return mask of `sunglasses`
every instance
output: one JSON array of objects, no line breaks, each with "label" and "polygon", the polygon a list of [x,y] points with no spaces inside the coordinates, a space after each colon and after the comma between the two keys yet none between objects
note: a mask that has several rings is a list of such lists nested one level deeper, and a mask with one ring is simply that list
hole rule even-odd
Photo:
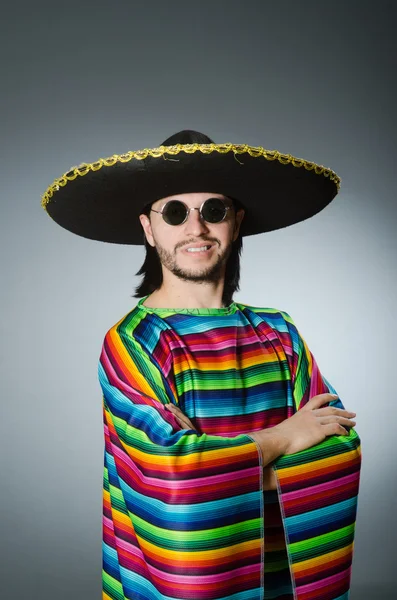
[{"label": "sunglasses", "polygon": [[190,208],[183,202],[179,200],[173,200],[167,201],[160,211],[152,209],[151,210],[160,214],[166,223],[173,226],[185,223],[189,215],[191,210],[199,210],[201,218],[210,223],[220,223],[225,219],[228,210],[233,207],[226,205],[222,199],[216,198],[209,198],[203,202],[199,208]]}]

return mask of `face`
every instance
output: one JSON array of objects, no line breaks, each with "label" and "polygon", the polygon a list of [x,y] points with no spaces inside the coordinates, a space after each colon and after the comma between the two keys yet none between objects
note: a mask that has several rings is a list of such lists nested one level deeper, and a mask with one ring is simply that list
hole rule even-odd
[{"label": "face", "polygon": [[[225,219],[219,223],[208,223],[202,219],[198,210],[192,210],[184,224],[174,226],[166,223],[161,214],[151,211],[150,219],[145,215],[140,215],[140,220],[148,242],[151,246],[156,248],[162,266],[174,275],[181,280],[199,282],[218,281],[224,276],[226,264],[232,249],[232,242],[237,239],[241,223],[244,216],[244,209],[236,213],[232,207],[227,213]],[[151,208],[155,210],[160,210],[168,200],[181,200],[190,208],[199,208],[204,201],[213,196],[224,200],[228,206],[232,206],[232,201],[222,194],[210,193],[189,193],[170,196],[156,201]],[[193,245],[211,245],[207,251],[190,252],[186,249]]]}]

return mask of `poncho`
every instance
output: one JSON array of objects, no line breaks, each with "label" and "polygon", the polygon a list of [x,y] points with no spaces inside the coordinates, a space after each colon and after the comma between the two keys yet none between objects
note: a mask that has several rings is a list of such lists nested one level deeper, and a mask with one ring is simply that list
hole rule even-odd
[{"label": "poncho", "polygon": [[[349,435],[333,435],[309,449],[280,457],[272,463],[277,479],[277,490],[264,490],[261,452],[248,433],[277,425],[292,415],[317,394],[337,392],[320,372],[314,357],[289,314],[273,308],[260,308],[234,302],[225,308],[163,309],[144,307],[144,298],[106,333],[99,360],[99,379],[103,394],[104,437],[103,512],[103,600],[347,600],[349,596],[361,459],[361,441],[354,428],[348,428]],[[197,430],[182,429],[164,405],[171,402],[180,407]],[[340,398],[329,404],[344,408]]]}]

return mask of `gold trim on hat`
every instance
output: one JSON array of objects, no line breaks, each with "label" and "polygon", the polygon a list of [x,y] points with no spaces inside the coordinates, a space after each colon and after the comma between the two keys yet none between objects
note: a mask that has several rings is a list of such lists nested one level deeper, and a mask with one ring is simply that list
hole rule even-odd
[{"label": "gold trim on hat", "polygon": [[315,174],[327,176],[335,183],[339,192],[341,179],[335,172],[328,168],[300,158],[297,158],[289,154],[283,154],[276,150],[267,150],[261,147],[254,147],[244,144],[237,145],[229,143],[221,144],[178,144],[171,146],[161,146],[156,148],[133,151],[118,155],[116,154],[107,158],[102,158],[92,163],[83,163],[77,167],[73,167],[61,177],[57,179],[50,185],[42,196],[41,205],[45,209],[52,196],[60,187],[64,187],[68,182],[86,174],[91,171],[96,171],[105,166],[112,166],[119,162],[125,163],[134,159],[139,160],[143,160],[150,156],[156,158],[162,157],[166,160],[178,160],[176,159],[167,159],[165,155],[177,156],[182,151],[189,154],[199,151],[204,154],[209,154],[215,151],[222,154],[233,152],[235,156],[239,154],[247,153],[253,157],[263,157],[269,161],[278,160],[282,165],[291,164],[295,167],[303,167],[307,170],[314,170]]}]

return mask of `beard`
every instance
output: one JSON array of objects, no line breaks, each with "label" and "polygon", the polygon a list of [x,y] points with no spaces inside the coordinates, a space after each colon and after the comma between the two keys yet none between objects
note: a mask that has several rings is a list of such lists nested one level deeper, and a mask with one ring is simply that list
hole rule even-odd
[{"label": "beard", "polygon": [[[163,248],[154,240],[156,253],[162,266],[168,270],[181,280],[198,283],[215,282],[219,282],[224,276],[227,261],[232,251],[232,242],[226,247],[224,251],[218,252],[216,260],[211,266],[203,266],[197,265],[192,269],[178,266],[175,254],[167,251]],[[214,242],[214,240],[201,240],[204,241]]]}]

